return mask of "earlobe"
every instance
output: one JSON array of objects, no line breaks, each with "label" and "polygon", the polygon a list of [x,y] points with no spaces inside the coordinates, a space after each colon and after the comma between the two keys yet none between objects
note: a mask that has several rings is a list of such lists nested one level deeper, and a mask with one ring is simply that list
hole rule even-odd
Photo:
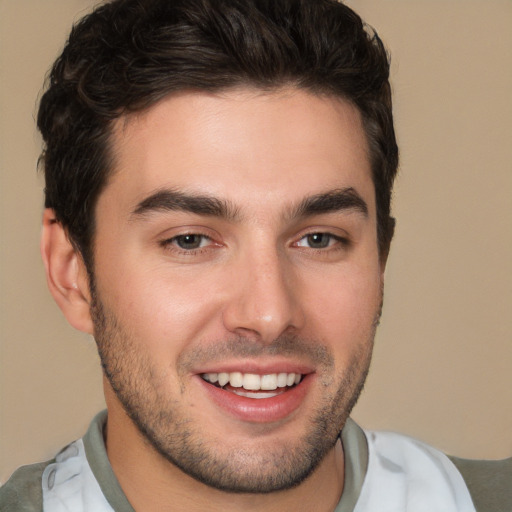
[{"label": "earlobe", "polygon": [[41,252],[45,268],[48,287],[55,300],[70,324],[78,330],[91,334],[93,333],[93,325],[90,313],[90,292],[86,268],[82,258],[78,251],[72,245],[64,228],[56,219],[53,209],[45,209],[43,216],[43,221],[41,241]]}]

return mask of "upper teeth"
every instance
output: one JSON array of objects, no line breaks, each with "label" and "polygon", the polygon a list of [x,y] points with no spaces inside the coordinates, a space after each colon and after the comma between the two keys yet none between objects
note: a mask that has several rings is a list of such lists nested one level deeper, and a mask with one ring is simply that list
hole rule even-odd
[{"label": "upper teeth", "polygon": [[228,384],[236,388],[242,387],[247,390],[274,390],[281,387],[291,386],[300,382],[302,375],[297,373],[278,373],[261,375],[248,373],[234,372],[228,373],[223,372],[219,373],[206,373],[201,375],[203,379],[211,383],[217,383],[222,387]]}]

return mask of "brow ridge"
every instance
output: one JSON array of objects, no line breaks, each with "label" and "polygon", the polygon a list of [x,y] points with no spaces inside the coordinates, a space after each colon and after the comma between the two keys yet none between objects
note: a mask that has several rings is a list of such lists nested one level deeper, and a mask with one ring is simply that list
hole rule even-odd
[{"label": "brow ridge", "polygon": [[368,217],[368,205],[356,190],[352,187],[337,189],[307,197],[301,202],[291,214],[292,217],[304,217],[329,213],[333,213],[346,210],[348,211],[352,210],[361,213],[364,217]]},{"label": "brow ridge", "polygon": [[[160,189],[139,202],[131,214],[132,218],[144,217],[154,212],[183,211],[199,215],[217,217],[232,221],[240,219],[240,213],[238,208],[229,202],[215,197],[192,193],[188,193],[172,189]],[[299,218],[342,211],[356,211],[368,217],[368,205],[353,187],[348,187],[317,194],[305,198],[295,207],[290,208],[289,218]]]},{"label": "brow ridge", "polygon": [[205,216],[212,216],[232,220],[236,219],[239,214],[238,209],[229,202],[215,197],[191,193],[187,193],[171,189],[160,189],[150,195],[137,204],[130,216],[135,218],[145,216],[154,212],[177,211],[183,211]]}]

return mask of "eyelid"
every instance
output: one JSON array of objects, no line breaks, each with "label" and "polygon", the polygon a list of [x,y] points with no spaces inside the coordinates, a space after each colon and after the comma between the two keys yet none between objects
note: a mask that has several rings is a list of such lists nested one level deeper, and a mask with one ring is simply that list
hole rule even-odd
[{"label": "eyelid", "polygon": [[294,244],[295,246],[300,247],[307,247],[306,245],[299,245],[300,242],[312,236],[317,235],[324,235],[330,237],[330,243],[325,247],[309,247],[311,249],[325,250],[333,246],[337,242],[343,245],[347,245],[348,241],[346,237],[342,237],[329,232],[323,231],[315,231],[306,234],[299,238]]},{"label": "eyelid", "polygon": [[323,234],[328,235],[342,242],[346,243],[350,243],[352,238],[348,231],[340,227],[320,225],[315,225],[313,226],[308,226],[307,228],[300,230],[294,238],[293,244],[306,237],[317,234]]},{"label": "eyelid", "polygon": [[[167,245],[171,245],[176,242],[176,245],[178,245],[177,243],[180,238],[196,236],[194,237],[201,237],[203,241],[212,241],[211,237],[203,234],[197,233],[186,233],[184,234],[179,234],[162,241],[161,243]],[[182,247],[177,246],[179,250],[183,250],[189,252],[193,251],[194,249],[189,249],[187,250]],[[201,245],[195,249],[199,249],[205,248]]]},{"label": "eyelid", "polygon": [[[215,247],[220,247],[223,243],[219,241],[220,237],[217,232],[202,226],[179,226],[167,230],[161,233],[157,238],[157,244],[165,250],[178,255],[186,255],[188,256],[209,250]],[[194,235],[200,237],[210,242],[204,246],[188,249],[180,247],[175,241],[181,237],[192,236]]]}]

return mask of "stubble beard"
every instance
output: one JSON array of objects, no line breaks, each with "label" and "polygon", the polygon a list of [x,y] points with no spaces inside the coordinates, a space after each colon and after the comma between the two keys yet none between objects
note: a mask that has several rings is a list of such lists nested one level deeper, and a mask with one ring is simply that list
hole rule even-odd
[{"label": "stubble beard", "polygon": [[253,341],[241,339],[219,343],[203,353],[188,354],[181,360],[182,368],[177,369],[178,373],[199,357],[205,357],[217,348],[231,355],[281,354],[306,353],[317,365],[325,392],[318,406],[311,416],[302,435],[298,438],[272,445],[272,449],[248,449],[242,446],[226,450],[203,436],[209,425],[195,424],[187,415],[180,400],[182,390],[171,390],[157,377],[143,344],[129,335],[112,312],[103,305],[97,294],[93,293],[91,312],[95,329],[95,337],[104,373],[122,406],[140,432],[159,454],[191,477],[213,488],[232,493],[268,493],[292,488],[300,484],[314,471],[336,443],[340,432],[363,388],[369,368],[375,331],[380,315],[380,309],[376,314],[369,338],[361,346],[348,367],[335,383],[334,359],[328,349],[317,342],[288,337],[278,339],[270,346],[262,347]]}]

